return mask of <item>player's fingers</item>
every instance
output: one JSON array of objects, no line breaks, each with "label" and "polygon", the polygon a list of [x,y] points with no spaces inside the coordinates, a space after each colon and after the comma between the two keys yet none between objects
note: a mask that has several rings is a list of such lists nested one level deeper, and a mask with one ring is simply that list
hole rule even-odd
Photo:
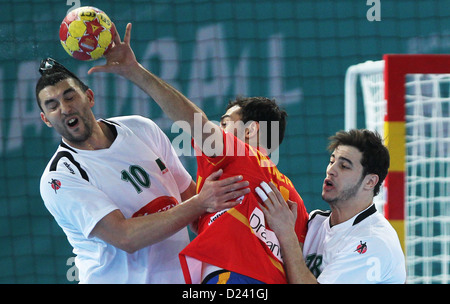
[{"label": "player's fingers", "polygon": [[212,173],[206,178],[206,181],[211,181],[218,180],[223,173],[223,171],[224,170],[220,169],[219,170]]},{"label": "player's fingers", "polygon": [[287,203],[290,210],[293,211],[295,210],[296,212],[298,205],[297,207],[297,203],[293,201],[289,200],[287,200],[286,203]]},{"label": "player's fingers", "polygon": [[258,202],[259,208],[263,211],[265,218],[270,219],[271,215],[269,211],[265,205]]},{"label": "player's fingers", "polygon": [[102,65],[100,66],[95,66],[88,70],[88,72],[87,72],[89,75],[93,73],[100,72],[108,72],[110,67],[106,65]]},{"label": "player's fingers", "polygon": [[244,196],[250,192],[250,189],[248,188],[243,188],[241,189],[236,190],[223,194],[220,198],[220,200],[227,202],[229,201],[233,206],[237,204],[232,201],[237,201],[239,202],[243,200]]},{"label": "player's fingers", "polygon": [[260,187],[256,187],[255,190],[255,191],[258,195],[260,197],[261,201],[265,203],[267,200],[268,202],[268,196],[266,194]]},{"label": "player's fingers", "polygon": [[128,23],[126,27],[126,30],[124,38],[124,43],[128,45],[130,44],[131,36],[131,32],[132,24],[130,23]]},{"label": "player's fingers", "polygon": [[241,203],[247,193],[251,192],[249,188],[245,188],[243,189],[242,189],[226,193],[221,195],[215,196],[215,199],[216,203],[211,205],[208,209],[207,207],[207,212],[215,212],[220,210],[229,209],[234,207],[240,203]]},{"label": "player's fingers", "polygon": [[290,200],[287,200],[286,204],[287,203],[289,207],[289,208],[294,216],[296,221],[297,217],[297,213],[298,207],[297,203]]},{"label": "player's fingers", "polygon": [[256,186],[255,191],[261,199],[264,205],[267,210],[273,210],[274,207],[272,202],[270,198],[267,196],[266,192],[259,187],[257,187]]},{"label": "player's fingers", "polygon": [[243,177],[244,176],[238,175],[236,176],[234,176],[222,179],[217,181],[217,186],[221,187],[225,187],[236,183],[237,182],[242,181]]},{"label": "player's fingers", "polygon": [[225,186],[222,186],[223,192],[226,193],[238,190],[249,186],[249,182],[247,181],[240,181],[240,183],[239,180],[235,182]]},{"label": "player's fingers", "polygon": [[121,40],[119,32],[118,32],[116,27],[114,23],[112,21],[112,27],[114,30],[115,35],[114,36],[114,40],[113,40],[116,45],[117,45],[121,44]]},{"label": "player's fingers", "polygon": [[271,189],[276,197],[277,198],[277,202],[281,204],[285,204],[286,203],[282,195],[281,194],[281,193],[271,181],[269,184],[268,184]]},{"label": "player's fingers", "polygon": [[264,191],[267,195],[273,206],[274,207],[276,207],[278,205],[279,205],[278,199],[274,191],[267,183],[263,181],[260,185]]}]

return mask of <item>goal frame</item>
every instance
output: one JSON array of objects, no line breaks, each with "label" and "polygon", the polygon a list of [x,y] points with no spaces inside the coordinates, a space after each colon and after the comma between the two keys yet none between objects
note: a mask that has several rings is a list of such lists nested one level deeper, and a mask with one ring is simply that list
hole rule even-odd
[{"label": "goal frame", "polygon": [[385,181],[386,195],[386,202],[384,206],[384,214],[398,234],[403,251],[406,252],[406,233],[405,229],[406,205],[405,199],[406,187],[406,115],[406,76],[410,74],[450,74],[450,55],[440,54],[385,54],[382,61],[364,63],[352,66],[347,70],[345,92],[345,128],[348,130],[356,127],[356,86],[357,76],[361,71],[378,72],[383,72],[384,84],[384,98],[386,102],[386,112],[384,122],[384,130],[385,144],[389,151],[391,160],[388,174]]}]

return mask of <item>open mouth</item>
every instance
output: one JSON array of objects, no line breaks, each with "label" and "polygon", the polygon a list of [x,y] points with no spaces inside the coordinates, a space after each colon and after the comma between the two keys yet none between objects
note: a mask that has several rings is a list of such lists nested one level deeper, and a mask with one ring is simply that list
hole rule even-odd
[{"label": "open mouth", "polygon": [[324,180],[324,188],[327,189],[331,189],[333,186],[334,188],[334,186],[333,182],[329,179],[328,178]]},{"label": "open mouth", "polygon": [[77,118],[73,117],[75,118],[71,118],[67,121],[67,125],[72,128],[73,127],[75,127],[78,123],[78,118]]}]

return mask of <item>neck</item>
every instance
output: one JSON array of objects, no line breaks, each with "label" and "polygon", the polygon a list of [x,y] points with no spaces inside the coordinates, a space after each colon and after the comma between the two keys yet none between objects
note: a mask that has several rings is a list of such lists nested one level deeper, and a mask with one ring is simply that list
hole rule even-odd
[{"label": "neck", "polygon": [[109,128],[104,122],[100,121],[96,121],[94,124],[92,133],[86,141],[80,142],[71,142],[66,140],[69,145],[75,148],[82,150],[96,150],[105,149],[109,148],[112,144],[114,140],[114,136],[112,132]]}]

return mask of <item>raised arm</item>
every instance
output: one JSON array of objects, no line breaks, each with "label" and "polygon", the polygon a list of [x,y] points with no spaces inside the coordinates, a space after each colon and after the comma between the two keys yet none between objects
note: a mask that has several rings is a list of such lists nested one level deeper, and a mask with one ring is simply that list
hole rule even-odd
[{"label": "raised arm", "polygon": [[[209,121],[204,112],[184,95],[169,84],[146,69],[138,62],[130,45],[131,32],[132,24],[128,22],[123,42],[116,29],[114,45],[105,57],[107,61],[105,65],[101,66],[95,66],[88,71],[88,74],[99,72],[106,72],[120,75],[131,81],[139,87],[155,101],[169,118],[175,122],[180,121],[186,122],[189,124],[181,123],[180,126],[184,131],[189,133],[201,148],[204,140],[213,134],[217,136],[216,144],[222,145],[222,134],[220,127]],[[194,127],[198,127],[201,120],[201,130],[194,130]],[[221,151],[220,147],[216,147],[216,151]],[[197,125],[193,122],[197,119]]]}]

